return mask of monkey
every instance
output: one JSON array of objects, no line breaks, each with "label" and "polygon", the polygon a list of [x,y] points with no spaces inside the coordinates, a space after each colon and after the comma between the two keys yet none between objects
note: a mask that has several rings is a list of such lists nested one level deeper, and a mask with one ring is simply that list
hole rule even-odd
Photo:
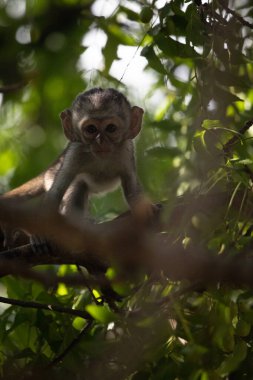
[{"label": "monkey", "polygon": [[144,110],[137,106],[131,106],[127,98],[120,92],[112,88],[93,88],[77,95],[73,102],[71,107],[61,112],[60,117],[63,130],[68,142],[67,146],[56,160],[44,171],[36,177],[21,186],[2,195],[4,199],[29,200],[35,197],[42,196],[44,204],[67,215],[76,210],[86,216],[89,196],[93,194],[98,194],[112,190],[121,183],[125,198],[134,216],[138,219],[147,219],[151,217],[154,211],[154,206],[144,194],[137,176],[133,140],[139,133],[141,129]]}]

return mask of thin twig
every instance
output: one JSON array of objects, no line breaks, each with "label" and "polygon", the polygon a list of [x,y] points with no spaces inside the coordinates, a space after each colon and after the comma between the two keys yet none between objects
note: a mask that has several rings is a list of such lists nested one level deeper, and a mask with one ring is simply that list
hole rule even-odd
[{"label": "thin twig", "polygon": [[233,145],[238,142],[238,141],[243,134],[253,125],[253,119],[252,119],[248,121],[247,121],[244,125],[238,132],[238,133],[231,138],[224,146],[223,148],[224,152],[228,153],[232,145]]},{"label": "thin twig", "polygon": [[102,297],[97,298],[94,294],[92,289],[85,276],[82,270],[80,265],[77,264],[76,266],[79,273],[83,279],[85,283],[85,285],[87,288],[91,296],[95,303],[95,304],[99,305],[103,305],[103,301]]},{"label": "thin twig", "polygon": [[89,284],[89,286],[107,286],[107,280],[102,276],[97,275],[96,279],[92,278],[87,279],[79,274],[71,274],[63,276],[58,276],[54,274],[47,272],[41,272],[33,270],[25,265],[18,259],[14,262],[10,262],[6,260],[0,260],[0,277],[8,275],[12,275],[22,277],[22,278],[36,281],[42,284],[47,288],[56,286],[60,283],[70,286],[85,287]]},{"label": "thin twig", "polygon": [[81,310],[67,308],[56,305],[52,305],[44,304],[38,302],[32,301],[24,301],[0,296],[0,302],[6,304],[18,306],[26,308],[32,308],[36,309],[52,311],[62,313],[69,314],[71,315],[80,317],[89,320],[90,322],[92,318],[91,318],[90,314],[85,311]]},{"label": "thin twig", "polygon": [[143,35],[141,39],[138,44],[134,53],[126,65],[124,70],[119,80],[119,82],[123,82],[122,81],[126,73],[132,62],[136,56],[143,42],[148,34],[152,29],[152,28],[155,24],[159,16],[157,16],[151,25],[146,31]]},{"label": "thin twig", "polygon": [[[231,138],[223,147],[223,151],[224,151],[226,157],[228,157],[230,153],[231,147],[238,142],[246,131],[253,125],[253,119],[252,119],[248,121],[244,124],[244,125],[238,132],[238,133]],[[253,180],[253,174],[251,170],[248,165],[243,165],[243,170],[250,178],[252,182]]]},{"label": "thin twig", "polygon": [[48,365],[48,369],[56,365],[63,360],[64,357],[80,342],[83,337],[88,331],[91,327],[92,323],[92,319],[91,321],[90,319],[78,335],[72,341],[61,354],[54,358],[54,360]]},{"label": "thin twig", "polygon": [[253,29],[253,24],[248,22],[249,21],[247,21],[235,11],[228,7],[224,1],[225,0],[220,0],[220,2],[224,9],[229,13],[235,17],[233,18],[236,18],[241,24],[250,28],[251,29]]}]

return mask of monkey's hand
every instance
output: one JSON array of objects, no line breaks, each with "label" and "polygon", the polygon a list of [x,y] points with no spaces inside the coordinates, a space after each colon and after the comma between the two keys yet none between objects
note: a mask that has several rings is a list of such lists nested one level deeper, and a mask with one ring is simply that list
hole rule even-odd
[{"label": "monkey's hand", "polygon": [[10,249],[16,247],[18,238],[19,238],[20,230],[14,228],[6,225],[1,225],[2,232],[4,237],[3,246],[6,249]]},{"label": "monkey's hand", "polygon": [[147,223],[152,222],[158,211],[155,205],[153,204],[152,203],[150,199],[144,195],[140,195],[132,204],[131,206],[131,210],[134,217],[138,222],[146,224]]},{"label": "monkey's hand", "polygon": [[30,238],[30,242],[33,253],[38,254],[53,254],[52,247],[50,243],[43,237],[42,237],[35,235],[31,235]]}]

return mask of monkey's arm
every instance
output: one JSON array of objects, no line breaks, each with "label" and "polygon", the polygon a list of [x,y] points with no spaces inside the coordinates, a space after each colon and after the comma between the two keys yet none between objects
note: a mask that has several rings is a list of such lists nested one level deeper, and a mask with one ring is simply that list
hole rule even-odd
[{"label": "monkey's arm", "polygon": [[79,174],[80,170],[80,164],[81,160],[80,155],[82,153],[80,148],[80,144],[76,143],[71,143],[65,151],[64,157],[62,155],[62,163],[59,169],[56,173],[51,187],[46,193],[44,197],[44,202],[50,203],[50,206],[56,209],[58,209],[65,193],[68,188],[75,177]]},{"label": "monkey's arm", "polygon": [[137,177],[135,170],[133,168],[133,171],[131,172],[124,173],[121,177],[121,181],[124,194],[127,201],[130,207],[132,207],[143,193],[142,189]]}]

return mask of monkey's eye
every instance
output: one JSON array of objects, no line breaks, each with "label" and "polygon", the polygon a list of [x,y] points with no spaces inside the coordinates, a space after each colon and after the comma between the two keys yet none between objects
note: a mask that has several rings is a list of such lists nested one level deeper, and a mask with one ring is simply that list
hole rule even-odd
[{"label": "monkey's eye", "polygon": [[98,131],[97,130],[96,126],[91,124],[92,125],[89,125],[85,127],[85,131],[90,134],[94,134]]},{"label": "monkey's eye", "polygon": [[117,129],[117,126],[113,124],[109,124],[108,126],[107,124],[106,131],[106,132],[110,133],[114,133]]}]

